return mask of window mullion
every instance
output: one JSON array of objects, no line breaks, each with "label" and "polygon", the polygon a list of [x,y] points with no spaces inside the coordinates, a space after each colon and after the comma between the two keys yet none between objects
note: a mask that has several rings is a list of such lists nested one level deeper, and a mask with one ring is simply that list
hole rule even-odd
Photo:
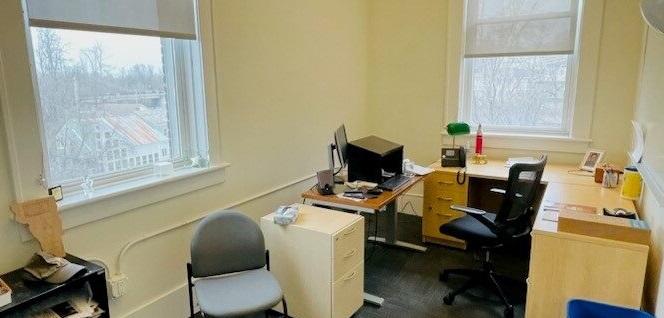
[{"label": "window mullion", "polygon": [[179,85],[177,74],[177,63],[176,50],[174,42],[172,39],[162,39],[164,64],[164,71],[167,90],[166,89],[169,132],[168,136],[170,145],[171,159],[184,156],[183,151],[181,135],[182,128],[180,124],[181,118],[178,105],[181,105],[179,98],[180,94],[178,93]]},{"label": "window mullion", "polygon": [[189,79],[187,68],[187,61],[189,57],[185,45],[181,40],[173,44],[174,50],[175,62],[174,60],[175,72],[177,109],[179,130],[179,136],[180,148],[182,152],[181,157],[182,159],[187,160],[192,157],[191,140],[191,126],[189,110],[191,104],[189,94],[191,82]]}]

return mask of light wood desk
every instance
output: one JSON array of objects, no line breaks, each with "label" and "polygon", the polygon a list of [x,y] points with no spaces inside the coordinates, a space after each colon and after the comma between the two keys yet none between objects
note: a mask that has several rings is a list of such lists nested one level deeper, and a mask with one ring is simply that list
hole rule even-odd
[{"label": "light wood desk", "polygon": [[[312,188],[302,193],[302,197],[309,201],[331,206],[336,205],[341,208],[351,207],[352,210],[371,213],[381,210],[394,201],[399,197],[409,190],[416,184],[425,178],[421,176],[414,176],[406,183],[401,187],[393,191],[385,191],[377,197],[375,198],[358,201],[344,198],[340,198],[335,195],[323,195],[317,192],[316,188]],[[342,193],[344,186],[342,185],[336,185],[335,189],[336,193]]]},{"label": "light wood desk", "polygon": [[[341,198],[335,195],[321,195],[313,188],[303,193],[302,196],[308,204],[333,208],[339,208],[358,212],[377,213],[387,213],[387,229],[385,238],[377,237],[369,237],[370,240],[389,245],[397,246],[422,252],[426,252],[426,247],[397,240],[398,230],[398,215],[396,205],[396,200],[402,195],[412,188],[416,184],[425,178],[421,176],[414,176],[405,184],[394,191],[385,191],[375,198],[358,201],[345,198]],[[337,185],[337,191],[342,191],[343,186]]]},{"label": "light wood desk", "polygon": [[[649,246],[568,233],[558,231],[558,223],[545,218],[541,207],[535,217],[533,226],[526,309],[526,317],[540,318],[553,317],[566,317],[566,303],[572,298],[586,298],[636,308],[640,308]],[[449,211],[449,204],[468,204],[468,194],[476,190],[470,186],[472,179],[503,181],[507,179],[509,170],[502,161],[493,160],[484,165],[467,164],[466,174],[468,178],[462,186],[453,181],[459,168],[445,168],[436,163],[430,166],[436,171],[425,180],[425,199],[423,215],[423,236],[426,240],[464,248],[463,241],[447,241],[448,237],[431,237],[441,224],[463,216],[463,212]],[[604,207],[614,208],[621,207],[635,212],[634,202],[620,197],[619,188],[605,189],[590,176],[571,174],[577,167],[570,165],[547,164],[541,182],[545,188],[542,201],[570,203],[596,207],[600,214]]]}]

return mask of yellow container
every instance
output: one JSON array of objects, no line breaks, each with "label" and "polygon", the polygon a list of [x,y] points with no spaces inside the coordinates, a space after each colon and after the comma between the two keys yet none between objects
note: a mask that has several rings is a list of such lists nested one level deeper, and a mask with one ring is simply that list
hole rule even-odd
[{"label": "yellow container", "polygon": [[625,170],[623,183],[621,191],[621,197],[632,200],[638,200],[640,197],[642,189],[642,178],[640,174],[635,167],[626,167]]}]

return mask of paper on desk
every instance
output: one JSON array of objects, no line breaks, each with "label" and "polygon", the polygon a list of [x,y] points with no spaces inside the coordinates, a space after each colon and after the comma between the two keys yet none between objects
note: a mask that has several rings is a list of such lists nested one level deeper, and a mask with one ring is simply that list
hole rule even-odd
[{"label": "paper on desk", "polygon": [[407,168],[406,171],[414,174],[419,176],[423,176],[433,172],[433,169],[426,167],[416,165],[412,165],[412,166]]},{"label": "paper on desk", "polygon": [[426,167],[420,166],[414,163],[408,159],[404,159],[403,162],[403,169],[405,173],[409,173],[420,176],[423,176],[433,172],[433,169]]},{"label": "paper on desk", "polygon": [[544,213],[542,219],[547,221],[558,222],[558,218],[559,214],[558,211],[549,210],[545,209],[542,213]]},{"label": "paper on desk", "polygon": [[350,200],[357,202],[360,202],[364,200],[364,199],[355,198],[344,196],[344,194],[342,193],[340,193],[336,195],[338,198]]}]

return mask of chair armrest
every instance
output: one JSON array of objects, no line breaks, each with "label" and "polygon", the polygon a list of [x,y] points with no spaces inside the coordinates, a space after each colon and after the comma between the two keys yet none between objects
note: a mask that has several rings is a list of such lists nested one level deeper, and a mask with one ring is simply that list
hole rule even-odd
[{"label": "chair armrest", "polygon": [[498,188],[493,188],[491,189],[490,190],[490,191],[495,193],[502,194],[504,195],[506,192],[506,190]]},{"label": "chair armrest", "polygon": [[452,208],[451,209],[467,213],[470,216],[476,219],[494,233],[498,235],[500,229],[496,225],[493,221],[485,216],[487,212],[483,210],[462,206],[453,205],[449,207]]},{"label": "chair armrest", "polygon": [[469,214],[482,215],[486,214],[487,212],[483,210],[472,208],[464,206],[453,205],[449,207],[451,208],[451,209],[467,213]]}]

